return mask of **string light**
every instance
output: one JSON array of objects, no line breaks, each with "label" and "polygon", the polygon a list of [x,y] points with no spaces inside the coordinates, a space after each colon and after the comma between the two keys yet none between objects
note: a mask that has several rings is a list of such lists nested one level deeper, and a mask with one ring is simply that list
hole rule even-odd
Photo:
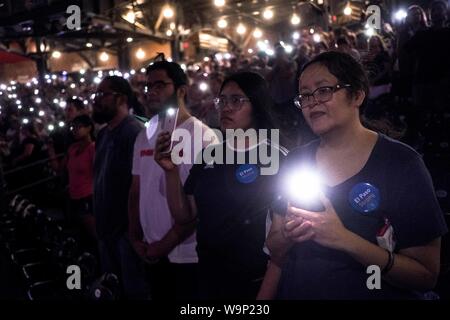
[{"label": "string light", "polygon": [[262,31],[260,29],[256,28],[253,33],[253,36],[258,39],[259,38],[263,37],[262,36]]},{"label": "string light", "polygon": [[59,59],[61,56],[61,52],[57,51],[55,51],[52,53],[52,57],[56,59]]},{"label": "string light", "polygon": [[105,62],[109,60],[109,56],[106,52],[102,52],[100,55],[100,60],[103,62]]},{"label": "string light", "polygon": [[263,18],[267,20],[269,20],[273,18],[274,14],[274,12],[270,9],[265,9],[263,13]]},{"label": "string light", "polygon": [[240,24],[238,25],[236,30],[238,34],[242,35],[246,32],[246,28],[242,23],[238,23]]},{"label": "string light", "polygon": [[227,27],[228,25],[228,24],[227,20],[224,19],[220,19],[217,24],[219,28],[223,29]]},{"label": "string light", "polygon": [[300,20],[301,21],[299,16],[298,15],[294,13],[291,18],[291,23],[292,25],[296,25],[300,24]]},{"label": "string light", "polygon": [[124,18],[126,19],[124,20],[126,20],[132,24],[136,23],[135,22],[136,15],[135,15],[134,11],[131,11],[127,12],[127,13]]},{"label": "string light", "polygon": [[172,18],[174,16],[174,12],[172,8],[170,6],[166,6],[163,10],[163,16],[166,18]]},{"label": "string light", "polygon": [[225,0],[214,0],[214,5],[218,7],[223,7],[225,4]]},{"label": "string light", "polygon": [[352,14],[352,9],[349,3],[347,3],[347,4],[343,11],[344,15],[347,15],[348,16]]},{"label": "string light", "polygon": [[136,52],[136,57],[140,60],[144,59],[146,54],[145,53],[142,49],[143,48],[139,48]]},{"label": "string light", "polygon": [[125,40],[129,43],[131,43],[133,40],[133,38],[131,37],[129,37]]}]

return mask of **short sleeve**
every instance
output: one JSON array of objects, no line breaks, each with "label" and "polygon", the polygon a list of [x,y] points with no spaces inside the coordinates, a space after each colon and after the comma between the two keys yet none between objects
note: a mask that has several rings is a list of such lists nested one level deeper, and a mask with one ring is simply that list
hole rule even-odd
[{"label": "short sleeve", "polygon": [[392,209],[389,210],[389,217],[394,228],[394,233],[397,244],[397,249],[401,249],[411,247],[423,245],[443,235],[448,231],[443,213],[436,198],[431,177],[421,157],[417,155],[404,165],[403,169],[398,171],[396,178],[391,180],[393,184],[392,190],[389,196]]},{"label": "short sleeve", "polygon": [[141,170],[140,169],[140,148],[139,146],[140,136],[138,136],[135,141],[134,145],[133,156],[132,171],[132,175],[140,175]]},{"label": "short sleeve", "polygon": [[202,169],[203,165],[201,164],[194,164],[191,168],[188,176],[184,184],[184,191],[186,195],[193,195],[195,190],[196,185],[199,178],[199,175]]}]

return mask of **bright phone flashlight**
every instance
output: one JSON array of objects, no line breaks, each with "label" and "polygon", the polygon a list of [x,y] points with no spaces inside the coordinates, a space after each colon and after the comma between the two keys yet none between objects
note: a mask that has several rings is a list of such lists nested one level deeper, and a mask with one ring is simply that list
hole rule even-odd
[{"label": "bright phone flashlight", "polygon": [[320,201],[321,183],[321,179],[317,172],[312,169],[303,168],[294,172],[288,178],[286,186],[289,199],[293,206],[307,210],[314,211],[323,211],[324,209]]}]

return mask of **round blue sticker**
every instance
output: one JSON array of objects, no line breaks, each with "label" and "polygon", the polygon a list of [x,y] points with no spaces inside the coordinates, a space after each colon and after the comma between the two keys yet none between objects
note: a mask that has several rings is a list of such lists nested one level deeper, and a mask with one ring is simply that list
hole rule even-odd
[{"label": "round blue sticker", "polygon": [[349,201],[352,207],[357,211],[361,213],[369,213],[375,210],[379,207],[380,203],[380,193],[378,189],[373,185],[369,183],[358,183],[352,188],[349,194]]},{"label": "round blue sticker", "polygon": [[235,172],[236,178],[240,183],[248,184],[254,182],[259,175],[259,168],[257,165],[249,164],[243,164],[238,167]]}]

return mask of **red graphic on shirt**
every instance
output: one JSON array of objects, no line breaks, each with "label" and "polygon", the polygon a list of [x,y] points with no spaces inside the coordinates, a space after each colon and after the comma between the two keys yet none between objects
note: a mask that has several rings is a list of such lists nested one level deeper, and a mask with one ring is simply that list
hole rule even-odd
[{"label": "red graphic on shirt", "polygon": [[149,156],[153,156],[154,152],[154,150],[152,149],[143,149],[145,150],[141,150],[140,155],[142,157]]}]

